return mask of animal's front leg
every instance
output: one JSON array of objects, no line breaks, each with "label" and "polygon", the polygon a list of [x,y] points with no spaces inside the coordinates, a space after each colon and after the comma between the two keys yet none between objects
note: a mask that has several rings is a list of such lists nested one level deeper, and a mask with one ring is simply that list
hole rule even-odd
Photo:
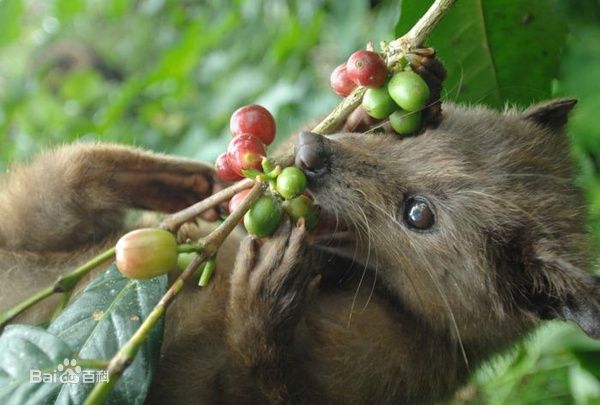
[{"label": "animal's front leg", "polygon": [[295,362],[292,350],[296,327],[302,316],[310,287],[315,276],[304,254],[306,231],[303,223],[293,227],[287,220],[274,236],[259,246],[260,242],[250,237],[242,243],[231,282],[231,293],[228,311],[228,340],[232,370],[228,389],[234,401],[280,403],[298,402],[294,385],[303,380],[296,375],[301,367]]},{"label": "animal's front leg", "polygon": [[12,250],[45,251],[64,251],[77,248],[84,244],[100,242],[111,233],[120,229],[124,208],[140,208],[165,212],[181,209],[211,194],[213,185],[212,168],[206,164],[118,145],[106,144],[82,144],[65,146],[43,153],[27,164],[14,167],[5,179],[0,194],[0,206],[3,216],[0,226],[0,247]]}]

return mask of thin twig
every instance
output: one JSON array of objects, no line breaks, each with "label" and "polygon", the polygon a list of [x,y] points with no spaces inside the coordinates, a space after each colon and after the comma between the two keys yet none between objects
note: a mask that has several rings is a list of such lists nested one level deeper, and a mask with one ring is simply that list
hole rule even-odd
[{"label": "thin twig", "polygon": [[342,100],[327,117],[322,120],[318,125],[313,128],[311,132],[324,135],[335,132],[341,128],[345,122],[347,118],[360,104],[367,88],[359,87]]},{"label": "thin twig", "polygon": [[251,187],[254,183],[254,180],[248,179],[244,179],[227,188],[222,190],[203,200],[195,204],[167,217],[162,221],[160,227],[167,230],[174,232],[184,223],[198,216],[209,209],[219,204],[232,198],[238,192]]},{"label": "thin twig", "polygon": [[94,269],[113,257],[116,249],[112,247],[93,258],[89,261],[77,268],[71,272],[61,276],[54,284],[45,288],[4,312],[0,314],[0,330],[8,322],[16,316],[27,309],[46,298],[55,293],[67,293],[73,290],[78,281]]},{"label": "thin twig", "polygon": [[108,369],[108,381],[98,383],[87,398],[84,405],[98,405],[104,402],[112,388],[125,370],[132,362],[139,348],[144,342],[152,329],[165,312],[167,308],[183,287],[186,280],[194,274],[197,269],[206,259],[215,255],[218,249],[225,239],[233,230],[254,202],[262,195],[264,184],[258,180],[240,206],[222,223],[211,233],[198,243],[202,250],[198,254],[175,281],[130,339],[109,362]]},{"label": "thin twig", "polygon": [[456,0],[436,0],[427,11],[406,34],[390,43],[389,46],[394,49],[398,49],[404,53],[408,52],[412,49],[422,47],[426,39],[431,33],[441,20],[445,16]]},{"label": "thin twig", "polygon": [[77,365],[85,369],[106,369],[108,368],[109,362],[105,360],[99,359],[85,359],[77,358],[76,361],[77,361]]}]

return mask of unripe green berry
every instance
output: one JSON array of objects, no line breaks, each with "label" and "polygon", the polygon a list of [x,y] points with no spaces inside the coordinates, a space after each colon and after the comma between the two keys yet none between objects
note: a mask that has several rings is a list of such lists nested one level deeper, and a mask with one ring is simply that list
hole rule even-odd
[{"label": "unripe green berry", "polygon": [[302,194],[306,190],[307,180],[303,171],[296,167],[290,167],[284,168],[277,178],[276,185],[277,192],[286,199],[292,199]]},{"label": "unripe green berry", "polygon": [[244,226],[249,233],[258,237],[263,237],[272,235],[275,231],[280,223],[282,216],[282,211],[279,203],[272,195],[268,195],[259,198],[244,216]]},{"label": "unripe green berry", "polygon": [[362,105],[365,111],[372,117],[378,119],[382,119],[388,117],[398,107],[389,94],[386,85],[378,88],[368,88],[363,96]]},{"label": "unripe green berry", "polygon": [[421,119],[422,115],[421,112],[410,112],[399,110],[389,115],[389,120],[392,127],[398,134],[405,135],[416,131],[419,127],[421,123]]},{"label": "unripe green berry", "polygon": [[287,214],[295,221],[304,217],[306,229],[310,230],[315,228],[317,226],[320,212],[318,208],[311,199],[304,195],[298,197],[284,202],[283,207]]},{"label": "unripe green berry", "polygon": [[395,74],[390,80],[388,84],[388,91],[392,99],[403,109],[410,112],[418,111],[424,108],[430,96],[430,91],[426,82],[417,74],[411,71],[402,71]]}]

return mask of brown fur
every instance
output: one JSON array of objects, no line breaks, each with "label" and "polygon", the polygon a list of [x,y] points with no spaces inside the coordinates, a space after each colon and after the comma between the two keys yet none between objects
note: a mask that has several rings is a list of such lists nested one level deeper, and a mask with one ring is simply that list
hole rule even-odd
[{"label": "brown fur", "polygon": [[[201,292],[189,285],[168,311],[160,364],[149,401],[153,403],[289,403],[428,403],[450,397],[485,359],[519,340],[543,319],[556,317],[576,321],[592,336],[599,337],[599,282],[589,273],[591,257],[588,237],[584,230],[584,205],[573,183],[567,141],[562,128],[572,104],[562,101],[536,107],[522,113],[511,109],[502,114],[480,107],[464,108],[446,104],[440,127],[404,140],[394,135],[335,134],[323,143],[328,159],[328,173],[310,180],[310,186],[326,215],[346,223],[357,237],[355,245],[348,247],[307,245],[304,227],[285,224],[267,241],[244,240],[235,232],[220,251],[215,280]],[[1,308],[49,281],[86,256],[88,246],[106,242],[119,228],[122,208],[174,209],[211,191],[206,166],[113,146],[75,145],[51,152],[10,174],[2,194],[3,221],[0,225],[2,245]],[[425,195],[435,207],[436,223],[429,231],[415,232],[403,224],[402,207],[408,195]],[[209,230],[188,225],[181,231],[196,237]],[[236,266],[232,260],[239,249]]]}]

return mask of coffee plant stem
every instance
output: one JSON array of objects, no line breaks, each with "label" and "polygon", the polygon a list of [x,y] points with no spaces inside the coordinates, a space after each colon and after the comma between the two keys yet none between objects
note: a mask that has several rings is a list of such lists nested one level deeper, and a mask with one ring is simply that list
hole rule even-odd
[{"label": "coffee plant stem", "polygon": [[77,358],[77,365],[87,369],[107,369],[109,362],[105,360],[99,359],[83,359]]},{"label": "coffee plant stem", "polygon": [[198,244],[179,244],[177,248],[178,253],[196,253],[202,250],[202,246]]},{"label": "coffee plant stem", "polygon": [[92,270],[114,257],[115,252],[115,248],[113,247],[96,256],[89,261],[67,274],[60,276],[54,284],[43,289],[11,308],[0,314],[0,328],[16,316],[30,307],[55,293],[67,293],[73,290],[79,280],[89,273]]},{"label": "coffee plant stem", "polygon": [[171,215],[165,218],[161,223],[160,227],[175,233],[182,224],[196,217],[205,211],[215,206],[232,198],[238,192],[251,187],[255,181],[250,179],[245,179],[234,184],[193,205]]}]

